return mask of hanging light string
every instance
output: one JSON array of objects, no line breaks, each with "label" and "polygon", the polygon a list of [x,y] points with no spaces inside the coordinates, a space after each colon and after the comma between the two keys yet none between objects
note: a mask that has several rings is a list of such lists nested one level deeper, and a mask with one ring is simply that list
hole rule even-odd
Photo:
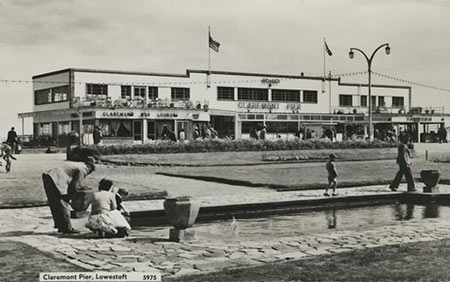
[{"label": "hanging light string", "polygon": [[362,71],[360,72],[355,72],[347,73],[330,75],[333,77],[338,77],[355,76],[368,74],[368,71]]},{"label": "hanging light string", "polygon": [[421,83],[415,82],[408,80],[403,79],[388,75],[375,72],[371,72],[374,74],[380,77],[386,78],[392,80],[417,86],[421,87],[428,88],[440,91],[449,92],[450,92],[450,89],[429,85]]},{"label": "hanging light string", "polygon": [[[178,86],[187,85],[206,85],[206,81],[193,81],[180,80],[176,81],[166,81],[144,82],[97,82],[89,82],[85,81],[71,82],[72,85],[76,84],[80,85],[89,84],[96,84],[116,86],[173,86],[180,85]],[[450,89],[429,85],[400,78],[372,71],[374,75],[395,81],[412,85],[446,92],[450,92]],[[0,79],[0,83],[15,84],[30,84],[34,83],[39,84],[68,84],[68,81],[42,81],[24,80],[4,79]],[[261,79],[248,79],[246,80],[226,80],[212,81],[209,83],[218,85],[231,84],[247,84],[261,82]],[[331,77],[339,78],[342,77],[348,77],[364,75],[368,74],[368,71],[362,71],[360,72],[356,72],[337,74],[331,75]],[[302,77],[279,77],[279,81],[289,81],[299,79]],[[319,79],[322,77],[316,77]]]}]

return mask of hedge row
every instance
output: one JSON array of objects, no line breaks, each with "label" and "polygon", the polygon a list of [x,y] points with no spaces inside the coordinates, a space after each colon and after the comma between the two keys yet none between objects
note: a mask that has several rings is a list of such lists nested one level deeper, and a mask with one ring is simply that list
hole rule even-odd
[{"label": "hedge row", "polygon": [[105,145],[96,147],[92,146],[83,147],[83,151],[90,151],[95,154],[109,155],[122,154],[142,154],[165,153],[187,153],[210,152],[245,151],[267,151],[290,150],[332,149],[345,149],[368,148],[385,148],[396,147],[395,143],[376,141],[371,142],[363,141],[354,141],[332,142],[327,139],[319,139],[303,141],[298,139],[294,140],[286,140],[282,139],[274,140],[234,140],[212,139],[206,139],[204,140],[197,140],[189,142],[179,143],[167,141],[140,145]]}]

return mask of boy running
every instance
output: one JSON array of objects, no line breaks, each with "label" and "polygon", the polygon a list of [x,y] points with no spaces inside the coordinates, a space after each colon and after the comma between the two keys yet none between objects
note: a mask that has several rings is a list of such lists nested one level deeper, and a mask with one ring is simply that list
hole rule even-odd
[{"label": "boy running", "polygon": [[[12,147],[5,142],[0,147],[0,157],[4,156],[3,157],[3,158],[6,162],[6,171],[9,172],[11,167],[11,160],[9,159],[17,160],[12,154]],[[1,162],[0,164],[1,166]]]}]

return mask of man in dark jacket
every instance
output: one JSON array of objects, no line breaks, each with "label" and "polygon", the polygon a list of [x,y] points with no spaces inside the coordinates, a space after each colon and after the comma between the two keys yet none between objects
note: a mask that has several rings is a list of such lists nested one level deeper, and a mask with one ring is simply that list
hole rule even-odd
[{"label": "man in dark jacket", "polygon": [[10,131],[8,133],[6,143],[11,146],[12,150],[12,152],[15,152],[17,143],[17,134],[14,127],[12,127]]},{"label": "man in dark jacket", "polygon": [[392,191],[396,191],[404,174],[407,182],[408,191],[411,192],[416,191],[414,181],[412,174],[411,167],[410,152],[407,146],[408,140],[408,136],[403,134],[400,138],[400,143],[398,146],[397,164],[399,165],[399,170],[396,175],[389,187]]}]

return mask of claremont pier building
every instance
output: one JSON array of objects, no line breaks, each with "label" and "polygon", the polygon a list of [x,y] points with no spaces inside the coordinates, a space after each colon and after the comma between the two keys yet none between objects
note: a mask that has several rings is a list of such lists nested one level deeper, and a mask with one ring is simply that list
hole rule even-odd
[{"label": "claremont pier building", "polygon": [[[65,136],[71,132],[80,132],[82,143],[91,143],[94,126],[101,126],[104,143],[143,143],[161,139],[162,128],[166,126],[178,136],[181,130],[185,131],[186,139],[192,139],[194,126],[201,128],[210,123],[218,132],[220,137],[248,138],[250,130],[267,126],[267,138],[290,138],[302,130],[312,132],[320,138],[324,128],[332,128],[338,141],[348,138],[363,138],[367,136],[368,116],[368,86],[363,84],[344,83],[338,78],[328,78],[299,75],[291,75],[195,70],[187,70],[185,74],[152,73],[70,68],[33,76],[34,105],[32,112],[19,114],[19,118],[33,118],[34,136],[47,137],[56,145],[62,145]],[[428,141],[440,127],[449,126],[450,117],[442,109],[425,109],[413,106],[414,94],[410,86],[372,85],[373,120],[375,129],[383,131],[389,128],[397,132],[408,131],[414,142]]]}]

